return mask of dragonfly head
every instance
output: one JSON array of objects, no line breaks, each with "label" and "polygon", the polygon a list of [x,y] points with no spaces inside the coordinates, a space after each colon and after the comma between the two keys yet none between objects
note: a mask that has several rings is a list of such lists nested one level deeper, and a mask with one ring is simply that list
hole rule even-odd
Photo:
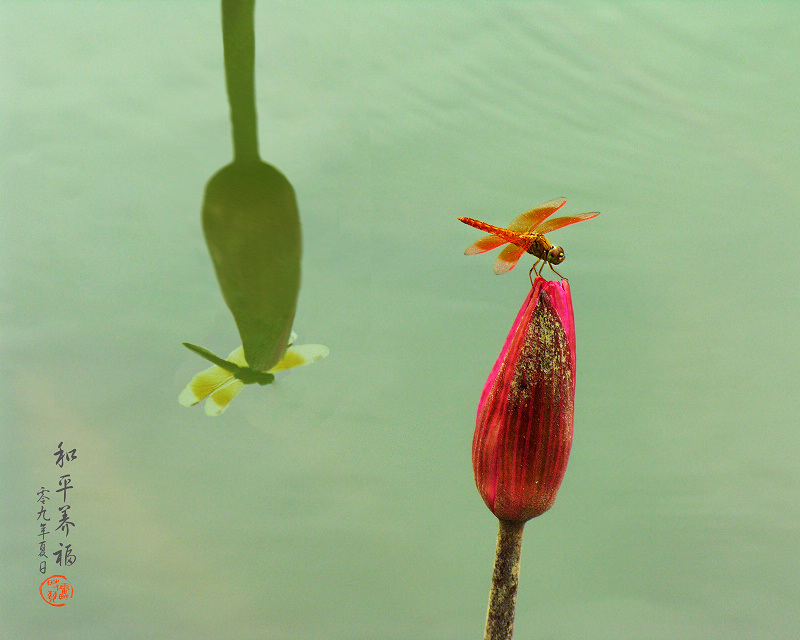
[{"label": "dragonfly head", "polygon": [[554,246],[549,249],[547,256],[547,261],[551,264],[559,265],[565,259],[565,255],[562,247],[558,246]]},{"label": "dragonfly head", "polygon": [[260,375],[256,378],[256,381],[259,385],[264,386],[273,382],[275,378],[274,374],[269,373],[265,372],[259,372]]}]

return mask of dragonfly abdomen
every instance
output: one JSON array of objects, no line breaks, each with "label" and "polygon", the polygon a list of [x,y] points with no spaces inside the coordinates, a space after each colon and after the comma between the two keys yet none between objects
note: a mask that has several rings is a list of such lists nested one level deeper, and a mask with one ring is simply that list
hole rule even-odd
[{"label": "dragonfly abdomen", "polygon": [[504,228],[489,224],[482,221],[466,217],[457,218],[464,223],[485,232],[496,236],[507,242],[509,242],[518,246],[523,246],[527,248],[529,241],[527,237]]}]

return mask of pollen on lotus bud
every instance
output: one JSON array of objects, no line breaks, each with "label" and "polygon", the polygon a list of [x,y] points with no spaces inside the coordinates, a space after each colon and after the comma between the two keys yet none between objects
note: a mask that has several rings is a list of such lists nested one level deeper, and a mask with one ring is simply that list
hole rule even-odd
[{"label": "pollen on lotus bud", "polygon": [[511,522],[524,522],[547,511],[553,504],[565,473],[572,442],[574,409],[576,353],[574,319],[568,281],[547,281],[539,276],[523,304],[483,390],[479,405],[472,452],[473,468],[477,487],[486,505],[499,519]]}]

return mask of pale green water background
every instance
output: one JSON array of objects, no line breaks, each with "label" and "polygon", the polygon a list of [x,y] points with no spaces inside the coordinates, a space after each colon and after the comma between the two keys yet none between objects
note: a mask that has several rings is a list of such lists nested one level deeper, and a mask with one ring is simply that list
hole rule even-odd
[{"label": "pale green water background", "polygon": [[[490,256],[463,257],[462,250],[480,235],[454,219],[462,214],[503,224],[525,209],[561,194],[569,198],[564,213],[601,210],[601,217],[552,234],[565,247],[579,335],[575,441],[569,469],[555,508],[526,527],[515,638],[712,639],[795,638],[800,627],[800,443],[798,243],[800,236],[800,7],[793,3],[317,3],[300,6],[257,4],[257,82],[262,156],[287,174],[297,191],[304,231],[303,280],[295,326],[301,341],[327,344],[332,355],[265,388],[246,388],[221,419],[177,404],[178,391],[204,363],[179,345],[184,339],[226,354],[239,340],[209,262],[198,219],[205,181],[231,157],[218,2],[2,3],[2,382],[0,620],[2,638],[145,638],[458,639],[482,637],[497,524],[474,489],[469,450],[479,392],[528,288],[527,267],[496,278]],[[79,451],[71,470],[74,565],[66,572],[76,591],[68,606],[55,610],[40,599],[35,492],[59,478],[51,455],[61,440]]]}]

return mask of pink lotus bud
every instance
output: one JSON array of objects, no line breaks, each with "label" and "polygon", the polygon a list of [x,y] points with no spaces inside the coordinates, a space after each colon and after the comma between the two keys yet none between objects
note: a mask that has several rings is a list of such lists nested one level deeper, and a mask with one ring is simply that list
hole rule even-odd
[{"label": "pink lotus bud", "polygon": [[552,506],[565,473],[573,436],[576,359],[575,329],[570,291],[567,280],[549,281],[537,276],[531,291],[525,300],[486,383],[479,404],[472,451],[473,467],[477,487],[486,505],[499,519],[514,522],[524,522],[543,513]]}]

